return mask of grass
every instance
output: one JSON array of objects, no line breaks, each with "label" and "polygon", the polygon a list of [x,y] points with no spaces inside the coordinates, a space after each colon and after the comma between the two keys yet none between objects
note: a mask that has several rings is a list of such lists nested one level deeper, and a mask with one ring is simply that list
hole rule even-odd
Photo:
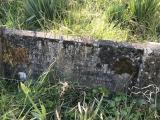
[{"label": "grass", "polygon": [[43,84],[39,85],[39,82],[33,85],[33,82],[29,81],[25,83],[16,84],[13,86],[8,86],[8,89],[5,85],[5,81],[0,81],[4,83],[1,84],[0,105],[0,118],[3,120],[48,120],[98,120],[123,120],[121,119],[128,120],[155,120],[159,118],[158,114],[156,109],[151,107],[147,104],[144,104],[145,102],[140,103],[136,100],[124,94],[118,94],[110,98],[108,93],[106,93],[107,90],[103,88],[93,88],[95,89],[84,88],[70,84],[65,83],[61,83],[54,85],[48,85],[48,87],[46,83],[43,87]]},{"label": "grass", "polygon": [[[24,82],[20,82],[14,81],[10,79],[6,80],[0,80],[0,119],[3,120],[155,120],[159,119],[160,111],[159,106],[158,108],[159,103],[152,102],[148,103],[144,98],[140,97],[136,98],[126,94],[122,93],[114,93],[110,92],[105,88],[101,87],[93,88],[89,88],[80,86],[75,83],[68,82],[61,80],[55,84],[53,83],[53,79],[49,79],[49,71],[41,75],[37,81],[29,80]],[[58,78],[54,78],[54,82],[60,79]]]},{"label": "grass", "polygon": [[[46,31],[50,31],[59,34],[76,35],[86,37],[92,37],[98,39],[110,39],[120,41],[155,41],[159,42],[160,28],[160,5],[159,0],[129,0],[131,1],[123,0],[69,0],[65,1],[59,0],[5,0],[7,1],[0,0],[0,26],[19,29],[24,29]],[[70,82],[69,83],[62,80],[58,77],[54,76],[54,79],[50,80],[47,72],[42,75],[38,80],[29,80],[24,82],[7,80],[0,80],[0,119],[3,120],[155,120],[159,119],[160,112],[158,98],[154,99],[154,102],[148,102],[143,98],[140,97],[136,98],[127,94],[119,93],[114,94],[110,92],[105,88],[100,87],[96,88],[90,88],[79,86]],[[58,82],[53,84],[53,80]]]},{"label": "grass", "polygon": [[92,37],[98,39],[111,39],[119,41],[131,41],[135,42],[138,41],[142,42],[147,41],[159,41],[160,29],[160,0],[132,0],[128,1],[124,0],[65,0],[65,2],[62,0],[8,0],[5,2],[0,2],[0,21],[1,26],[4,26],[12,28],[23,29],[37,30],[44,31],[49,31],[58,34],[73,35],[87,37]]},{"label": "grass", "polygon": [[160,112],[158,98],[157,92],[155,96],[152,96],[150,100],[146,99],[139,95],[137,98],[126,93],[114,93],[110,91],[103,87],[91,88],[80,86],[79,84],[65,81],[64,78],[59,75],[56,69],[56,61],[49,66],[48,70],[41,75],[37,80],[30,80],[22,81],[14,79],[5,79],[0,77],[0,120],[155,120],[159,119]]}]

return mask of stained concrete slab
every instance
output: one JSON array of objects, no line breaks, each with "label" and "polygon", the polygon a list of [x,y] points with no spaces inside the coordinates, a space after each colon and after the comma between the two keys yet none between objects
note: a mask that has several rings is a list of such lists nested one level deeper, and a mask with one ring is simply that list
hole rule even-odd
[{"label": "stained concrete slab", "polygon": [[[12,50],[18,50],[13,48],[22,48],[26,50],[27,54],[22,57],[29,59],[25,64],[25,61],[17,63],[13,70],[8,64],[3,62],[5,71],[9,72],[12,77],[13,71],[20,72],[25,72],[33,78],[37,78],[42,72],[46,71],[49,66],[54,62],[56,62],[56,68],[58,72],[58,75],[63,76],[65,80],[78,81],[80,84],[88,86],[103,86],[113,91],[123,91],[132,86],[144,86],[152,83],[160,85],[160,43],[120,43],[112,41],[106,40],[95,40],[87,38],[78,37],[62,36],[57,36],[52,33],[39,32],[20,30],[1,29],[1,34],[0,36],[3,47],[2,53],[9,48],[5,47],[7,45],[11,46]],[[18,56],[19,57],[15,59],[22,58]]]}]

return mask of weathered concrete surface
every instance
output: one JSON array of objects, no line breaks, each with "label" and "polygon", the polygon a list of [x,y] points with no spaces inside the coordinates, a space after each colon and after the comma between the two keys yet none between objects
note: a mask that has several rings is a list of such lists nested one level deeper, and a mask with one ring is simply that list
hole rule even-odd
[{"label": "weathered concrete surface", "polygon": [[[0,37],[2,42],[3,46],[9,45],[11,50],[21,50],[26,51],[27,54],[23,54],[20,52],[13,52],[11,56],[16,56],[15,61],[19,61],[15,68],[13,74],[13,68],[9,67],[9,65],[5,63],[4,69],[6,74],[11,76],[16,73],[21,72],[25,72],[30,75],[34,78],[38,76],[47,69],[50,64],[56,60],[57,68],[60,74],[67,80],[78,81],[80,84],[90,86],[104,86],[108,88],[113,91],[124,90],[133,85],[140,86],[149,85],[147,84],[154,83],[160,85],[160,44],[156,43],[137,44],[123,43],[117,43],[117,42],[98,40],[100,41],[86,39],[77,37],[55,36],[51,33],[47,33],[28,31],[21,31],[15,30],[1,29],[2,33]],[[5,49],[3,54],[8,54]],[[16,54],[21,53],[20,56]]]},{"label": "weathered concrete surface", "polygon": [[[0,41],[0,75],[4,74],[3,73],[2,60],[2,43]],[[1,39],[1,38],[0,37],[0,39]]]},{"label": "weathered concrete surface", "polygon": [[145,45],[144,44],[144,49],[143,62],[140,69],[138,81],[140,81],[140,84],[138,84],[142,87],[150,84],[156,84],[158,88],[159,86],[160,88],[160,44],[158,43],[149,43]]}]

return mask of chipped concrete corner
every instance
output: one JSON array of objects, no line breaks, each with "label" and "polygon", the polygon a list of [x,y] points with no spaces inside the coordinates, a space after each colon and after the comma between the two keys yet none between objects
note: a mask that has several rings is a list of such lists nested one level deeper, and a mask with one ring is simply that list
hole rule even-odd
[{"label": "chipped concrete corner", "polygon": [[[134,86],[142,86],[147,85],[152,83],[160,85],[160,44],[156,43],[137,44],[125,43],[116,43],[118,42],[99,40],[100,41],[93,40],[89,40],[82,38],[77,37],[57,36],[52,35],[54,34],[48,33],[16,30],[2,29],[0,38],[8,42],[15,47],[21,47],[26,49],[27,51],[30,63],[20,63],[15,66],[17,72],[26,72],[31,75],[31,77],[35,78],[48,68],[50,64],[56,61],[58,71],[63,75],[65,80],[69,80],[78,81],[81,85],[92,86],[103,86],[113,91],[121,91],[125,90],[129,87]],[[13,74],[11,68],[9,71],[5,64],[4,66],[4,70]]]}]

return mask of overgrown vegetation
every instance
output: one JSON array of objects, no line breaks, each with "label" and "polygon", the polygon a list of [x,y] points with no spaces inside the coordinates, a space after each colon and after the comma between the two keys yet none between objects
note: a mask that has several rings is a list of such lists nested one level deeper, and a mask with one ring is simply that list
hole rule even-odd
[{"label": "overgrown vegetation", "polygon": [[[159,104],[158,100],[159,100],[158,96],[159,88],[154,92],[154,95],[148,94],[149,90],[145,95],[150,96],[146,98],[148,99],[143,98],[142,95],[137,98],[130,95],[132,94],[124,93],[114,93],[110,91],[103,87],[92,88],[88,88],[83,86],[78,85],[77,83],[67,82],[62,77],[58,75],[58,71],[56,69],[56,64],[54,61],[50,66],[47,71],[42,74],[37,80],[29,80],[22,81],[15,79],[8,79],[0,77],[0,119],[5,120],[158,120],[160,113]],[[154,86],[150,85],[149,84],[149,88]]]},{"label": "overgrown vegetation", "polygon": [[[99,39],[112,39],[122,41],[143,41],[147,40],[159,42],[160,28],[160,0],[129,0],[131,1],[123,0],[5,0],[0,0],[0,25],[5,27],[21,29],[37,30],[50,31],[59,34],[76,35],[86,37],[91,37]],[[80,86],[76,84],[66,82],[56,75],[52,74],[49,76],[50,71],[45,73],[37,80],[18,81],[14,79],[8,79],[0,78],[0,119],[5,120],[158,120],[160,113],[159,104],[157,94],[149,102],[140,96],[137,98],[127,94],[117,93],[115,94],[110,92],[105,88],[100,87],[96,88],[88,88]],[[11,64],[20,60],[27,54],[25,50],[18,48],[15,54],[20,53],[21,55],[13,59],[10,50],[6,51],[5,60]],[[57,84],[53,83],[53,81],[59,81]],[[26,54],[21,54],[21,51]]]},{"label": "overgrown vegetation", "polygon": [[125,40],[132,41],[159,41],[160,29],[160,0],[128,0],[130,1],[124,0],[9,0],[5,1],[1,0],[0,7],[0,24],[7,27],[14,28],[22,29],[41,30],[50,31],[59,34],[76,35],[86,37],[91,37],[99,39],[110,39],[122,41],[127,41]]},{"label": "overgrown vegetation", "polygon": [[99,87],[97,88],[87,88],[79,86],[78,85],[65,82],[60,82],[57,84],[52,84],[50,80],[48,79],[47,74],[43,74],[38,81],[34,81],[30,80],[22,83],[9,80],[7,81],[1,79],[0,90],[0,119],[3,120],[155,120],[159,119],[159,113],[158,104],[152,103],[148,103],[143,99],[134,99],[130,96],[121,93],[113,94],[109,92],[106,88]]}]

